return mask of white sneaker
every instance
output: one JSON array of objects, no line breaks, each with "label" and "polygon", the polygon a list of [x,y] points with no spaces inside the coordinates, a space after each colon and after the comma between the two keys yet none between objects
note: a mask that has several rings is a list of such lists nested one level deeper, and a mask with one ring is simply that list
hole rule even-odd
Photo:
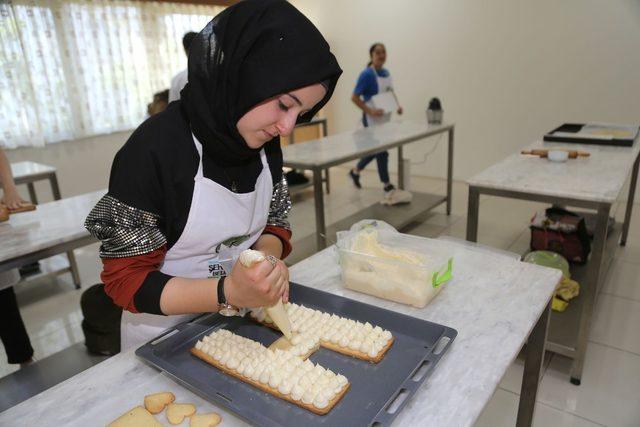
[{"label": "white sneaker", "polygon": [[411,192],[400,189],[393,189],[389,191],[385,191],[385,194],[381,204],[390,206],[400,204],[410,203],[413,197]]}]

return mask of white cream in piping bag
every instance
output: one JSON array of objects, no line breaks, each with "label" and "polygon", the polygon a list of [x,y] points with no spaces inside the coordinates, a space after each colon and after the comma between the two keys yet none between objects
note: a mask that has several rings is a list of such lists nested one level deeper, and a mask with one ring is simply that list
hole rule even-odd
[{"label": "white cream in piping bag", "polygon": [[[265,307],[268,314],[276,325],[289,341],[292,337],[290,320],[285,310],[281,298],[273,307]],[[262,252],[250,249],[247,249],[242,252],[239,257],[240,264],[250,269],[254,264],[266,260],[265,256]]]}]

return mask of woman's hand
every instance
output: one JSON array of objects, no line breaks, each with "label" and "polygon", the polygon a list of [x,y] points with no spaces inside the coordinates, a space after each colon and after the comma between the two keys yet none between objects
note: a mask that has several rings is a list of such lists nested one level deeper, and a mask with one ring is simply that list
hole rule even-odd
[{"label": "woman's hand", "polygon": [[404,114],[403,113],[403,109],[400,105],[397,110],[397,114],[400,115]]},{"label": "woman's hand", "polygon": [[225,281],[225,296],[228,303],[240,307],[260,307],[265,306],[269,307],[275,305],[280,298],[285,302],[288,301],[289,289],[289,274],[288,269],[282,261],[274,258],[270,258],[274,261],[265,260],[248,268],[243,266],[240,262],[236,262],[230,274]]},{"label": "woman's hand", "polygon": [[385,114],[383,109],[374,109],[368,108],[368,110],[367,114],[374,117],[379,117]]},{"label": "woman's hand", "polygon": [[11,187],[5,189],[3,198],[0,201],[4,204],[10,209],[19,209],[22,205],[26,203],[20,196],[15,188],[9,188]]}]

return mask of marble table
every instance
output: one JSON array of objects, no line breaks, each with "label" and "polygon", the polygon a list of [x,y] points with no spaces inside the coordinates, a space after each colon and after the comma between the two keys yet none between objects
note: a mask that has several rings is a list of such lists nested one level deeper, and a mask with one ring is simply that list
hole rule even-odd
[{"label": "marble table", "polygon": [[98,191],[56,201],[40,204],[35,211],[12,215],[9,221],[0,223],[0,272],[15,268],[92,243],[96,241],[84,227],[84,222],[89,212],[101,197],[105,194],[106,190]]},{"label": "marble table", "polygon": [[497,163],[469,179],[468,212],[466,238],[470,241],[477,241],[480,195],[487,195],[543,202],[564,206],[580,207],[597,212],[590,260],[580,273],[582,277],[577,279],[581,285],[580,297],[572,303],[566,313],[553,314],[549,333],[550,341],[546,347],[551,351],[573,358],[570,379],[576,385],[580,384],[591,318],[598,291],[603,279],[608,253],[605,249],[607,238],[610,209],[621,193],[626,180],[631,177],[624,222],[621,229],[620,245],[626,245],[640,161],[640,143],[637,138],[632,147],[619,147],[596,145],[568,144],[553,142],[536,142],[524,149],[528,150],[538,148],[551,149],[560,147],[589,152],[591,156],[584,158],[570,159],[565,163],[557,163],[533,156],[516,153]]},{"label": "marble table", "polygon": [[[34,182],[41,180],[49,180],[54,200],[61,200],[61,195],[56,173],[56,168],[51,166],[45,165],[30,161],[11,163],[12,175],[16,185],[26,184],[28,189],[30,199],[33,204],[39,204],[35,190]],[[56,275],[67,271],[71,272],[72,278],[76,288],[80,288],[80,278],[76,260],[73,251],[68,251],[67,256],[69,264],[69,268],[62,269],[55,272]]]},{"label": "marble table", "polygon": [[[528,339],[522,397],[518,417],[518,425],[531,425],[536,391],[541,369],[550,299],[562,273],[558,271],[516,261],[514,254],[508,255],[490,249],[451,239],[433,241],[450,251],[454,259],[454,278],[425,309],[416,309],[342,288],[335,246],[330,247],[290,268],[292,281],[328,292],[455,328],[459,334],[434,371],[397,417],[393,425],[471,426],[491,398],[505,372]],[[221,413],[226,426],[246,425],[242,419],[200,398],[166,375],[145,364],[130,351],[113,357],[26,401],[0,414],[0,425],[15,423],[18,419],[22,425],[36,425],[41,421],[50,419],[58,425],[74,426],[105,425],[130,408],[142,404],[144,394],[162,391],[173,391],[180,402],[195,402],[199,412],[216,411]]]},{"label": "marble table", "polygon": [[[375,218],[384,220],[399,230],[419,216],[441,204],[446,202],[446,212],[450,214],[451,206],[453,162],[454,124],[430,125],[425,122],[417,122],[400,120],[366,128],[341,133],[314,140],[283,147],[284,166],[313,172],[313,179],[316,228],[315,238],[316,250],[324,249],[328,243],[328,236],[333,234],[336,230],[348,229],[350,225],[363,218]],[[322,187],[322,171],[336,165],[395,148],[398,150],[398,188],[404,188],[403,145],[443,133],[448,133],[447,187],[446,196],[442,196],[413,192],[413,202],[403,206],[384,206],[378,203],[335,224],[328,229],[325,223],[324,201]],[[298,246],[299,250],[306,250],[309,242],[299,241]]]}]

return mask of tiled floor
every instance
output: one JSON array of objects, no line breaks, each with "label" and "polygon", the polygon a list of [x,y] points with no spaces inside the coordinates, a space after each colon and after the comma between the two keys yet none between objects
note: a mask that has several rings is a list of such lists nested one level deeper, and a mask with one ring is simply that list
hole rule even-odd
[{"label": "tiled floor", "polygon": [[[618,249],[596,307],[585,363],[582,385],[578,387],[569,383],[570,359],[548,353],[544,365],[545,371],[539,391],[534,426],[640,426],[640,285],[640,205],[636,205],[627,246]],[[82,318],[79,301],[82,290],[74,290],[70,276],[66,274],[53,279],[37,280],[19,286],[17,292],[25,322],[38,358],[43,358],[83,339],[80,323]],[[480,243],[519,253],[524,252],[528,246],[529,234],[526,228],[532,213],[544,205],[521,201],[484,197],[481,201],[479,235]],[[356,191],[348,180],[345,168],[332,168],[332,194],[326,198],[327,223],[331,223],[379,200],[383,195],[374,168],[362,174],[363,190]],[[495,394],[478,421],[477,426],[511,426],[515,424],[523,362],[517,359],[507,372]],[[465,183],[454,183],[453,214],[446,216],[443,205],[436,209],[422,221],[410,225],[407,232],[428,237],[447,235],[465,238],[467,194]],[[314,232],[314,212],[312,191],[308,189],[294,196],[294,208],[290,217],[294,233],[294,242]],[[75,251],[84,287],[99,281],[100,262],[97,257],[98,244]],[[444,180],[412,177],[412,189],[445,194]],[[5,363],[5,354],[0,354],[0,377],[18,369]],[[619,221],[624,216],[624,206],[621,202],[614,210]]]}]

